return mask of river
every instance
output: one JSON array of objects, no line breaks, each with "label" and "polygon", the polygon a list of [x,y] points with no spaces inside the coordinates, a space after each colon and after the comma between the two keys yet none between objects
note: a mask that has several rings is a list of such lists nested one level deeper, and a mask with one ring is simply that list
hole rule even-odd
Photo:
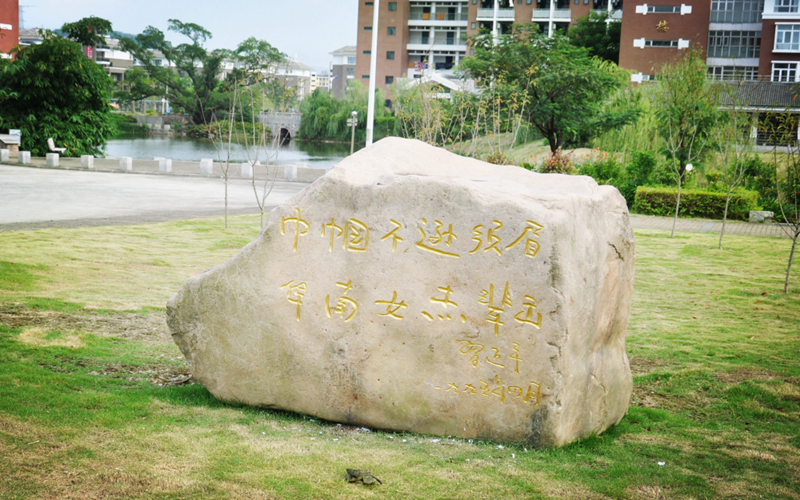
[{"label": "river", "polygon": [[[134,136],[118,136],[108,141],[105,151],[106,157],[130,157],[134,159],[150,159],[161,157],[178,161],[198,161],[205,158],[211,158],[217,161],[224,161],[227,155],[227,145],[222,149],[219,144],[206,139],[188,138],[165,138]],[[281,146],[275,161],[275,150],[271,151],[270,163],[280,165],[306,164],[308,168],[318,168],[328,170],[338,163],[349,154],[349,144],[335,143],[311,143],[293,140]],[[238,163],[247,161],[244,147],[235,143],[231,149],[231,160]],[[259,159],[263,164],[265,155],[262,150]],[[251,159],[256,156],[251,154]]]}]

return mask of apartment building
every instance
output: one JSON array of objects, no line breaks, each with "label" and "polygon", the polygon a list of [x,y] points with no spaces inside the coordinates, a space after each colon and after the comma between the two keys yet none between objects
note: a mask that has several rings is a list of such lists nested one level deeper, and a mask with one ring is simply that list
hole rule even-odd
[{"label": "apartment building", "polygon": [[631,81],[638,82],[652,79],[662,65],[677,58],[682,51],[694,46],[703,52],[711,76],[716,79],[736,78],[755,81],[800,82],[798,67],[800,60],[800,0],[655,0],[657,5],[640,2],[630,2],[625,6],[621,37],[620,66],[635,71]]},{"label": "apartment building", "polygon": [[[610,12],[615,19],[622,18],[622,0],[400,0],[380,2],[378,44],[376,72],[376,86],[384,89],[398,78],[417,78],[427,71],[436,71],[446,74],[451,73],[461,59],[468,56],[467,38],[482,31],[500,34],[508,33],[514,23],[536,23],[542,32],[551,35],[558,30],[565,30],[579,18],[587,16],[592,9]],[[369,76],[374,7],[374,1],[359,0],[357,45],[355,77],[367,83]]]},{"label": "apartment building", "polygon": [[0,57],[5,58],[10,58],[10,52],[19,42],[19,0],[0,0]]},{"label": "apartment building", "polygon": [[334,97],[339,98],[344,95],[344,91],[351,80],[355,78],[357,46],[345,46],[330,53],[333,57],[329,70],[331,79],[330,88]]}]

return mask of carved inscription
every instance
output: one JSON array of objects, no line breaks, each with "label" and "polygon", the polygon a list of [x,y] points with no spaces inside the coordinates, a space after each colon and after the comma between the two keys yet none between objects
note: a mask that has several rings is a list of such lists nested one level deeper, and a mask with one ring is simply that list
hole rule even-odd
[{"label": "carved inscription", "polygon": [[[529,348],[507,338],[518,328],[542,329],[543,321],[532,290],[519,290],[512,281],[482,283],[477,288],[445,284],[404,298],[389,282],[386,289],[378,290],[377,299],[364,304],[363,310],[355,298],[362,297],[358,283],[348,280],[328,284],[339,289],[337,293],[320,294],[311,289],[306,281],[294,279],[279,286],[299,323],[303,307],[317,308],[321,305],[329,320],[349,322],[362,314],[400,321],[416,318],[427,322],[478,321],[487,326],[487,341],[476,338],[455,340],[455,356],[461,355],[479,378],[462,382],[453,381],[434,388],[455,396],[488,397],[501,404],[512,402],[539,405],[541,397],[541,386],[525,375],[532,367],[525,361],[530,358]],[[471,227],[471,238],[460,240],[458,233],[463,230],[467,235],[470,229],[457,227],[446,221],[422,218],[409,226],[391,217],[381,229],[380,245],[378,250],[370,246],[370,227],[363,221],[353,217],[338,220],[334,217],[315,223],[304,218],[297,207],[293,216],[282,216],[280,223],[280,234],[291,238],[292,252],[302,251],[313,223],[319,224],[320,234],[329,253],[340,252],[367,253],[381,250],[392,253],[411,249],[447,259],[505,257],[509,252],[517,251],[527,258],[536,258],[540,251],[543,225],[528,219],[521,230],[511,230],[499,219]],[[490,383],[480,378],[488,374],[487,370],[495,374]],[[476,300],[481,313],[475,315]],[[501,377],[513,379],[509,385]]]}]

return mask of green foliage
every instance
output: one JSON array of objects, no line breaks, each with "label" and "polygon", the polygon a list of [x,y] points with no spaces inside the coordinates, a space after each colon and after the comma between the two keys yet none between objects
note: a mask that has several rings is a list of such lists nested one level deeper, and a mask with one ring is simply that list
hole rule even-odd
[{"label": "green foliage", "polygon": [[652,152],[644,151],[634,151],[629,162],[626,167],[625,178],[621,185],[618,186],[621,193],[624,196],[629,207],[632,207],[635,201],[636,191],[639,186],[647,184],[657,164],[657,160],[655,156]]},{"label": "green foliage", "polygon": [[[351,117],[352,111],[356,111],[358,122],[355,133],[356,142],[364,142],[366,135],[366,124],[368,101],[368,88],[357,81],[350,83],[342,99],[337,101],[329,92],[317,89],[302,101],[300,109],[302,116],[297,137],[308,140],[327,140],[350,141],[351,130],[346,121]],[[381,103],[385,101],[384,92],[376,88],[376,97],[374,138],[377,140],[390,134],[394,127],[394,118]]]},{"label": "green foliage", "polygon": [[663,140],[659,133],[659,125],[656,117],[654,101],[656,97],[654,93],[656,89],[654,85],[644,85],[632,89],[627,88],[617,91],[612,100],[610,106],[620,111],[627,110],[635,110],[639,114],[636,120],[619,127],[610,128],[604,131],[591,142],[593,146],[605,151],[627,153],[631,151],[642,151],[661,152],[663,148]]},{"label": "green foliage", "polygon": [[620,186],[623,184],[625,176],[625,168],[613,156],[606,153],[601,153],[599,158],[593,158],[580,166],[579,171],[580,175],[586,175],[591,177],[601,185],[607,185]]},{"label": "green foliage", "polygon": [[[203,43],[211,37],[211,33],[199,25],[173,19],[169,21],[169,30],[183,35],[190,39],[192,43],[183,43],[176,46],[166,40],[164,33],[151,25],[134,38],[123,38],[120,42],[120,49],[129,52],[141,63],[142,71],[131,74],[129,89],[117,97],[137,100],[152,96],[166,96],[170,101],[173,108],[191,115],[196,124],[209,123],[213,112],[218,109],[227,109],[229,99],[219,87],[218,76],[221,72],[223,59],[230,53],[222,50],[209,51],[203,47]],[[153,51],[161,52],[167,65],[156,64],[156,58]]]},{"label": "green foliage", "polygon": [[576,24],[568,28],[567,35],[572,45],[589,49],[589,56],[595,56],[618,65],[620,47],[621,21],[608,21],[611,15],[608,11],[600,12],[592,10],[588,16],[579,18]]},{"label": "green foliage", "polygon": [[110,116],[112,125],[115,131],[115,135],[120,133],[131,134],[144,134],[149,128],[145,125],[139,125],[133,116],[122,113],[116,113],[112,112]]},{"label": "green foliage", "polygon": [[[681,191],[681,215],[688,217],[722,219],[725,209],[726,197],[725,193],[706,190],[686,190]],[[635,200],[633,206],[635,212],[647,215],[672,216],[677,198],[677,189],[669,187],[651,187],[639,186],[636,191]],[[731,218],[743,220],[747,220],[750,211],[758,208],[758,192],[739,189],[733,193],[728,213]]]},{"label": "green foliage", "polygon": [[555,153],[551,153],[547,158],[543,159],[537,168],[537,171],[544,173],[552,173],[573,175],[577,171],[574,165],[574,162],[571,156],[573,152],[565,153],[559,149]]},{"label": "green foliage", "polygon": [[624,86],[627,74],[612,63],[590,57],[587,49],[572,46],[566,37],[558,34],[550,38],[539,34],[535,25],[516,26],[512,33],[495,40],[491,34],[481,34],[471,40],[475,55],[462,60],[461,67],[475,79],[481,89],[497,95],[497,106],[510,113],[517,114],[534,127],[546,138],[553,153],[566,144],[583,142],[606,128],[622,126],[638,114],[632,110],[614,111],[604,104],[615,91]]},{"label": "green foliage", "polygon": [[3,66],[0,72],[0,87],[5,90],[7,97],[0,107],[0,128],[17,128],[22,130],[22,140],[21,149],[31,151],[32,156],[44,156],[48,151],[47,140],[52,137],[57,146],[66,148],[63,156],[100,155],[102,148],[113,132],[111,122],[108,89],[110,80],[107,74],[97,65],[83,55],[79,44],[48,33],[41,44],[21,48],[13,61]]},{"label": "green foliage", "polygon": [[718,94],[706,77],[707,69],[704,58],[699,50],[691,50],[677,62],[665,64],[662,68],[656,85],[658,90],[650,96],[653,100],[660,133],[664,141],[664,153],[673,163],[673,167],[682,182],[688,164],[703,158],[712,149],[707,147],[712,131],[717,123],[718,105]]},{"label": "green foliage", "polygon": [[84,46],[94,46],[103,44],[105,36],[111,34],[113,30],[111,22],[105,19],[90,16],[73,23],[67,23],[62,26],[61,31],[65,34],[67,38]]}]

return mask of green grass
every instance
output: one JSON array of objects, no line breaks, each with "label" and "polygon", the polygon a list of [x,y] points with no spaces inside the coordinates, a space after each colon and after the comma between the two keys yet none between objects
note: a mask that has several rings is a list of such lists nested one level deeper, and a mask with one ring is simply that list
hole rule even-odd
[{"label": "green grass", "polygon": [[[186,278],[228,258],[258,232],[258,216],[241,216],[226,233],[219,220],[189,221],[139,226],[0,233],[0,499],[45,498],[205,499],[212,498],[443,498],[653,498],[800,498],[800,287],[796,278],[788,296],[781,293],[789,242],[784,239],[726,236],[726,251],[718,251],[714,234],[683,234],[671,240],[664,231],[636,231],[636,280],[628,342],[635,387],[630,411],[620,424],[604,433],[559,449],[532,450],[524,446],[352,428],[298,414],[219,403],[201,385],[162,385],[187,376],[185,362],[163,327],[163,303]],[[371,488],[344,482],[345,467],[369,469],[385,483]]]}]

